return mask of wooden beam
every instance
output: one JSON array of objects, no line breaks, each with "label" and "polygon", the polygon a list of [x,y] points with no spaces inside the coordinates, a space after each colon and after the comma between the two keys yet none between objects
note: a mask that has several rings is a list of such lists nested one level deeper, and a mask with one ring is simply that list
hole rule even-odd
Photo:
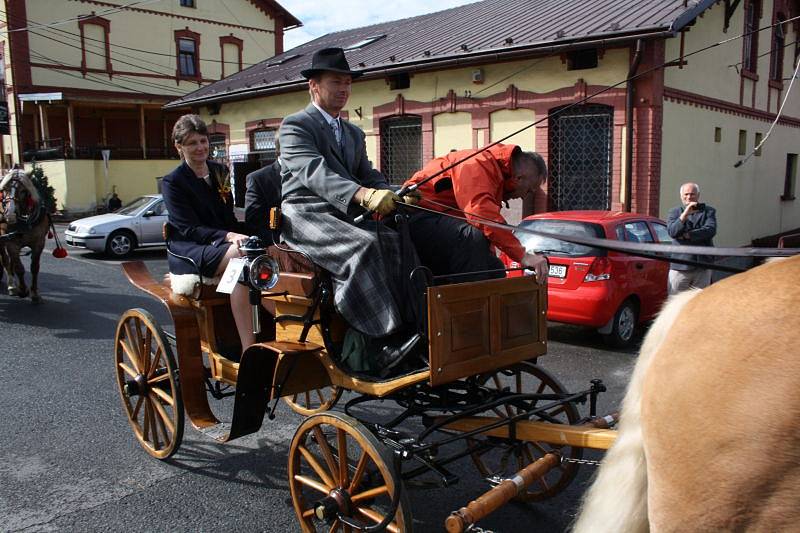
[{"label": "wooden beam", "polygon": [[[74,110],[72,102],[68,102],[67,109],[68,130],[69,140],[69,145],[72,151],[77,145],[75,135],[75,129]],[[70,153],[65,153],[65,157],[70,157]]]},{"label": "wooden beam", "polygon": [[146,133],[145,128],[145,122],[144,105],[138,105],[139,117],[139,125],[140,143],[142,154],[143,159],[147,159]]},{"label": "wooden beam", "polygon": [[[42,141],[49,139],[49,130],[45,105],[39,102],[37,105],[39,113],[39,117],[40,135]],[[48,148],[43,146],[42,148]]]},{"label": "wooden beam", "polygon": [[[579,447],[606,450],[612,446],[616,439],[617,432],[612,430],[600,429],[590,425],[580,426],[574,426],[522,420],[516,423],[516,439],[532,442],[545,442],[556,445],[567,445]],[[462,431],[473,431],[500,419],[493,417],[471,417],[458,420],[444,427],[444,429]],[[503,426],[481,433],[484,435],[505,438],[509,438],[509,431],[507,426]]]}]

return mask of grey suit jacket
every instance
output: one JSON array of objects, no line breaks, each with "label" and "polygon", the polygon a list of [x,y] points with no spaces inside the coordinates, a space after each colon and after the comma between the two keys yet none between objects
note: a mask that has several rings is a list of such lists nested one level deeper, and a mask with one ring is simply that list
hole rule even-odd
[{"label": "grey suit jacket", "polygon": [[383,189],[389,188],[389,184],[381,173],[374,169],[366,154],[365,135],[358,127],[341,119],[343,147],[339,147],[332,130],[318,110],[310,103],[305,109],[285,118],[279,131],[282,171],[282,198],[314,195],[324,199],[342,213],[353,215],[358,208],[350,203],[359,186]]}]

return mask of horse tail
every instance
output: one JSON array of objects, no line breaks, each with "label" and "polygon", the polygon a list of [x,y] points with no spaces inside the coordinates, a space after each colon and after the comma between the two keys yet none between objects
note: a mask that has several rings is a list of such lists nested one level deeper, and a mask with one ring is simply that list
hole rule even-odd
[{"label": "horse tail", "polygon": [[670,299],[654,322],[645,338],[623,402],[616,441],[608,451],[599,468],[593,483],[585,495],[573,528],[573,533],[634,533],[649,531],[647,507],[647,472],[641,422],[641,401],[643,386],[648,368],[680,311],[699,291],[694,290],[678,294]]}]

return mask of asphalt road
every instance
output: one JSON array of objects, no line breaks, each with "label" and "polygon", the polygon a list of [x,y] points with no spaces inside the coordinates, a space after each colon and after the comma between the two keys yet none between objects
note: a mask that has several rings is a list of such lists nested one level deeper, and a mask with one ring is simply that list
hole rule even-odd
[{"label": "asphalt road", "polygon": [[[45,302],[37,304],[0,294],[0,433],[0,531],[208,531],[217,530],[286,532],[299,530],[290,504],[285,464],[290,440],[301,419],[281,403],[275,421],[266,420],[260,432],[222,446],[187,427],[180,452],[169,462],[158,462],[140,449],[123,414],[113,372],[113,338],[118,317],[127,309],[139,307],[150,310],[163,325],[169,325],[168,315],[157,302],[127,283],[117,262],[71,248],[68,259],[53,259],[49,240],[40,275],[40,291]],[[635,353],[607,351],[596,333],[568,326],[550,326],[548,354],[539,363],[559,378],[570,391],[587,387],[591,378],[601,377],[610,390],[600,398],[600,412],[616,410],[633,365]],[[550,500],[535,504],[511,504],[478,525],[494,532],[561,532],[569,525],[592,470],[586,466],[568,489]],[[415,532],[442,531],[446,516],[488,489],[468,458],[453,467],[461,482],[450,488],[412,488],[409,492]],[[135,252],[133,259],[144,259],[158,275],[167,270],[163,251]],[[225,416],[232,403],[225,400],[215,407]]]}]

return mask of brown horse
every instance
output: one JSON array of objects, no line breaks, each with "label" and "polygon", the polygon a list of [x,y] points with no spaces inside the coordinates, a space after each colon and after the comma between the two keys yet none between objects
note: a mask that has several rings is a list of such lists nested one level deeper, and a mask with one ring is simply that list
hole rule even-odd
[{"label": "brown horse", "polygon": [[623,406],[617,442],[608,452],[587,495],[575,527],[576,532],[705,531],[798,531],[800,524],[800,426],[795,410],[800,403],[800,256],[769,263],[696,292],[683,293],[670,300],[645,339]]},{"label": "brown horse", "polygon": [[[38,276],[40,265],[40,260],[49,226],[49,216],[29,175],[18,168],[6,174],[0,182],[0,243],[0,262],[7,273],[8,294],[25,298],[30,294],[32,300],[35,304],[41,301],[38,291]],[[30,255],[31,285],[29,290],[25,282],[25,270],[19,254],[25,246],[31,250]]]}]

